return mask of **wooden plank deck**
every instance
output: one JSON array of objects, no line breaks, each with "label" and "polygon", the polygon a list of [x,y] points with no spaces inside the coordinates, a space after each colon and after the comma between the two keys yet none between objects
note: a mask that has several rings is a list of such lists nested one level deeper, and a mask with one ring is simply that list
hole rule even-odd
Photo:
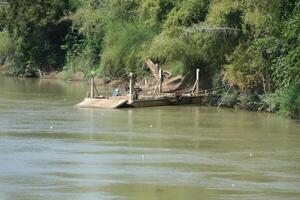
[{"label": "wooden plank deck", "polygon": [[148,98],[146,97],[136,100],[129,101],[129,96],[124,96],[105,98],[101,99],[93,98],[87,98],[81,103],[77,105],[77,107],[82,108],[108,108],[112,109],[134,107],[134,108],[143,107],[169,106],[176,105],[196,104],[200,104],[204,102],[203,101],[207,95],[182,96],[178,99],[176,97],[172,96],[168,95],[170,96],[160,96]]},{"label": "wooden plank deck", "polygon": [[106,108],[115,109],[119,108],[124,105],[127,104],[128,100],[128,98],[115,98],[111,97],[113,98],[103,99],[97,99],[87,98],[82,102],[76,105],[76,107],[83,108]]}]

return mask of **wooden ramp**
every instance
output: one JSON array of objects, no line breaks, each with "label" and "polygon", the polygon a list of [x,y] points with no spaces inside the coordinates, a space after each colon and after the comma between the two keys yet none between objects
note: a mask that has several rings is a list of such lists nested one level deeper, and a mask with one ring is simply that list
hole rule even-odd
[{"label": "wooden ramp", "polygon": [[113,98],[103,99],[95,99],[87,98],[82,102],[77,105],[76,106],[76,107],[83,108],[107,108],[114,109],[119,108],[124,105],[127,104],[128,100],[128,98],[124,98],[118,97],[120,98],[115,98],[111,97]]}]

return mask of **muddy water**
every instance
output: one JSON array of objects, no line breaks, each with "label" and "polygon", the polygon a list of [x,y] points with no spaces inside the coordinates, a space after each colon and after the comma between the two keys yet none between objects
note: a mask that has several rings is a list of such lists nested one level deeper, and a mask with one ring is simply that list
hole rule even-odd
[{"label": "muddy water", "polygon": [[[68,83],[45,80],[17,80],[0,78],[0,199],[32,200],[39,199],[85,200],[104,199],[143,199],[147,200],[166,199],[174,200],[193,199],[300,199],[300,123],[273,115],[232,110],[220,110],[196,106],[116,110],[96,109],[77,109],[72,106],[86,96],[88,85],[84,83]],[[106,93],[111,91],[107,88]]]}]

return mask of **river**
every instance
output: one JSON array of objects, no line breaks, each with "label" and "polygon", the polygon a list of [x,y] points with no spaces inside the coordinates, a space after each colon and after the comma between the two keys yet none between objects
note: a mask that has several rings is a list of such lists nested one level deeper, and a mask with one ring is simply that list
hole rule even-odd
[{"label": "river", "polygon": [[[0,200],[34,200],[45,199],[68,200],[125,199],[152,200],[219,199],[271,199],[300,199],[300,123],[272,114],[258,113],[227,109],[220,109],[197,106],[163,107],[115,110],[103,109],[78,109],[73,106],[84,99],[89,88],[88,83],[72,83],[53,80],[28,80],[12,79],[0,77]],[[111,89],[106,89],[102,92],[109,93]]]}]

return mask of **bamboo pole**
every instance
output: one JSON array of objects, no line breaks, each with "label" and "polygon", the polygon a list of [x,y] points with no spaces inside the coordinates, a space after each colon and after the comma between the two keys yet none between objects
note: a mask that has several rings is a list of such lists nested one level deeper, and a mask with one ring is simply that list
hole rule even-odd
[{"label": "bamboo pole", "polygon": [[159,92],[161,95],[162,91],[162,69],[159,69]]},{"label": "bamboo pole", "polygon": [[91,82],[91,98],[94,98],[94,77],[92,77]]},{"label": "bamboo pole", "polygon": [[130,101],[134,100],[133,99],[133,73],[129,73],[131,74],[128,76],[130,76],[129,87],[129,93]]},{"label": "bamboo pole", "polygon": [[199,94],[199,90],[200,76],[200,70],[199,67],[196,71],[196,94]]},{"label": "bamboo pole", "polygon": [[223,103],[223,102],[229,93],[233,85],[231,85],[229,89],[226,93],[225,95],[221,100],[218,105],[217,109],[219,109]]}]

